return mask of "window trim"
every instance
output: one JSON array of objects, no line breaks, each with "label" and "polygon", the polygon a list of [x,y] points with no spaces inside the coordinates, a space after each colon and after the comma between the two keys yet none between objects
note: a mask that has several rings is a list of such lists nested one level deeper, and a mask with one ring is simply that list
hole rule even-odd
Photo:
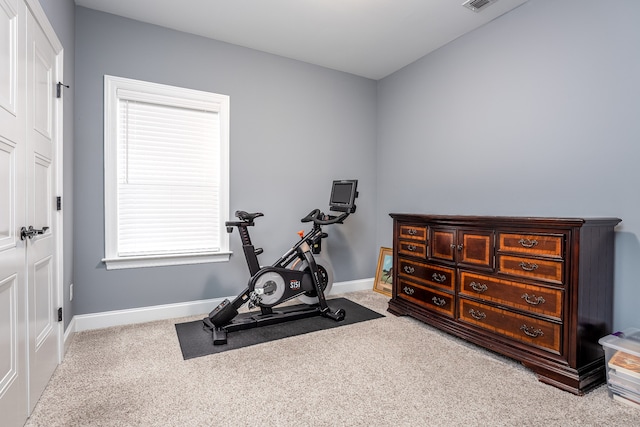
[{"label": "window trim", "polygon": [[[224,222],[229,219],[229,127],[230,119],[229,97],[225,95],[106,75],[104,79],[104,176],[105,256],[102,260],[106,266],[107,270],[116,269],[181,265],[228,261],[230,257],[229,239]],[[219,115],[220,125],[220,157],[221,161],[220,186],[221,190],[220,205],[220,250],[215,252],[183,253],[142,256],[118,256],[117,249],[118,220],[117,215],[117,156],[118,90],[141,92],[162,102],[168,102],[176,106],[190,106],[203,103],[209,105],[214,104]]]}]

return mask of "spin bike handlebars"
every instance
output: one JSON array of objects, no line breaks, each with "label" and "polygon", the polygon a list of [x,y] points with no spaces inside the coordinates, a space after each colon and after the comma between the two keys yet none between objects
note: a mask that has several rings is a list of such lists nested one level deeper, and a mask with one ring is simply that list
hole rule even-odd
[{"label": "spin bike handlebars", "polygon": [[[307,215],[301,219],[301,222],[312,222],[316,225],[329,225],[343,222],[349,215],[349,213],[344,213],[338,216],[326,215],[318,209],[314,209]],[[244,211],[236,211],[235,216],[241,221],[227,221],[225,224],[229,233],[234,226],[253,226],[255,219],[264,215],[260,212],[252,213],[248,213]]]},{"label": "spin bike handlebars", "polygon": [[302,222],[312,222],[317,225],[329,225],[338,223],[342,223],[349,215],[349,213],[344,213],[338,216],[329,215],[325,215],[321,213],[319,209],[313,209],[308,215],[301,219]]}]

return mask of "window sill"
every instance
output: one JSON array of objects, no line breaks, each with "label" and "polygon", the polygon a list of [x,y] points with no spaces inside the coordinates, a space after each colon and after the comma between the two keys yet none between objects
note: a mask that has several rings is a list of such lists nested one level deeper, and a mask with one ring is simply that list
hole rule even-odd
[{"label": "window sill", "polygon": [[167,266],[196,264],[222,262],[227,262],[230,258],[231,252],[217,252],[213,253],[174,255],[137,256],[114,258],[106,258],[102,259],[106,266],[107,270]]}]

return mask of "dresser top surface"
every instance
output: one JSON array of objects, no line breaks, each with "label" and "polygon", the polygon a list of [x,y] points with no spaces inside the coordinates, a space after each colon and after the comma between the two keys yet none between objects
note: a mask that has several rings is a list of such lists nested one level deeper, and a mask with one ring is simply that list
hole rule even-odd
[{"label": "dresser top surface", "polygon": [[591,217],[579,218],[557,217],[534,217],[500,216],[449,215],[407,213],[391,213],[389,214],[393,219],[405,221],[428,222],[436,222],[441,224],[458,225],[495,225],[518,224],[552,225],[561,226],[614,226],[621,222],[621,219],[613,217]]}]

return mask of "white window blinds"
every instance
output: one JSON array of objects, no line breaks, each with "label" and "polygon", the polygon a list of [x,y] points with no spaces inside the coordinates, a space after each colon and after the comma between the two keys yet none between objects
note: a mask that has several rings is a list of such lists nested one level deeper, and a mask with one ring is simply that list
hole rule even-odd
[{"label": "white window blinds", "polygon": [[120,119],[118,141],[118,252],[119,256],[212,251],[220,251],[218,202],[220,193],[219,182],[220,161],[219,154],[219,113],[130,100],[121,98],[119,102]]},{"label": "white window blinds", "polygon": [[105,90],[105,247],[107,268],[127,268],[119,266],[126,259],[155,259],[152,265],[167,265],[156,260],[178,257],[183,261],[172,261],[167,264],[206,262],[202,260],[185,262],[185,258],[222,253],[228,254],[228,239],[224,230],[224,223],[227,219],[228,183],[228,97],[220,95],[106,76]]}]

